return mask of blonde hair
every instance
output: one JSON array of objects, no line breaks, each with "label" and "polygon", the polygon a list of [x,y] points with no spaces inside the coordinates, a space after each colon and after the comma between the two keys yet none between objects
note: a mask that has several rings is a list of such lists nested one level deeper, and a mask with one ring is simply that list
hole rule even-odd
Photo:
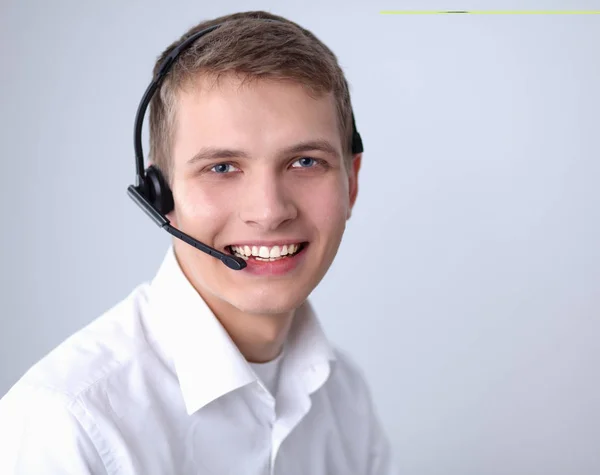
[{"label": "blonde hair", "polygon": [[172,172],[171,154],[175,123],[177,93],[199,75],[210,77],[218,81],[222,75],[235,74],[247,81],[263,79],[287,80],[304,86],[309,94],[315,97],[332,92],[336,104],[339,130],[342,140],[344,156],[348,164],[351,156],[352,130],[352,111],[348,85],[334,53],[313,34],[295,23],[280,16],[261,11],[250,11],[223,16],[200,23],[189,30],[178,40],[172,43],[158,58],[153,71],[155,76],[161,62],[178,44],[197,32],[218,24],[223,24],[219,28],[200,38],[179,57],[150,103],[149,125],[150,147],[149,154],[151,162],[160,169],[169,183]]}]

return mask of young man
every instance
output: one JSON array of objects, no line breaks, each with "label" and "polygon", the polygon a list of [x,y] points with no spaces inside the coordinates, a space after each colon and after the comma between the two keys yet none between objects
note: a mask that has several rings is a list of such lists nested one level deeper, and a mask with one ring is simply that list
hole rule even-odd
[{"label": "young man", "polygon": [[[179,474],[385,475],[393,473],[391,452],[363,377],[353,363],[327,340],[307,299],[333,262],[357,194],[361,155],[353,148],[354,126],[348,87],[334,54],[309,32],[284,18],[262,12],[247,12],[215,19],[194,27],[181,40],[212,25],[222,25],[199,39],[176,59],[150,106],[151,159],[172,190],[173,208],[166,216],[174,227],[226,255],[236,256],[246,267],[237,271],[181,240],[175,239],[153,281],[137,287],[125,300],[67,340],[33,367],[0,402],[0,474]],[[175,48],[177,41],[158,59],[157,66]]]}]

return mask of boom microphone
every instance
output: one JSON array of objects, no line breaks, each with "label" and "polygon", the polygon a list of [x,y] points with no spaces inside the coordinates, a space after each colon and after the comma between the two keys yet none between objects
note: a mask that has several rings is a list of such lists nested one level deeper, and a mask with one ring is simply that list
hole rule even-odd
[{"label": "boom microphone", "polygon": [[228,267],[234,270],[241,270],[247,265],[244,259],[229,255],[221,252],[197,240],[176,228],[171,225],[169,220],[162,214],[157,211],[149,202],[144,195],[140,193],[138,187],[130,185],[127,190],[129,195],[158,226],[164,229],[172,235],[180,239],[198,249],[210,255],[219,259]]}]

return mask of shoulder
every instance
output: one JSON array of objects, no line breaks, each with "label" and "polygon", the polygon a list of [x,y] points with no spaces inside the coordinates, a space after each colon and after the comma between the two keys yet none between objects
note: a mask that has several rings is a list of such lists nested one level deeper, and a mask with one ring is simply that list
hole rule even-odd
[{"label": "shoulder", "polygon": [[348,390],[357,391],[364,391],[368,389],[368,384],[366,375],[363,369],[351,354],[338,346],[334,346],[333,351],[336,358],[333,364],[332,375],[338,383],[342,384],[347,387]]},{"label": "shoulder", "polygon": [[397,472],[389,438],[383,426],[377,409],[375,405],[365,372],[349,354],[335,346],[334,351],[336,358],[331,374],[335,399],[329,398],[335,403],[331,405],[334,411],[344,411],[344,417],[337,418],[346,430],[341,434],[354,434],[361,442],[355,450],[365,450],[364,459],[368,461],[368,473],[391,474]]},{"label": "shoulder", "polygon": [[135,288],[129,295],[86,326],[70,336],[32,366],[11,389],[8,394],[28,391],[32,394],[54,395],[49,400],[57,401],[58,395],[68,399],[73,399],[90,387],[108,377],[113,373],[121,370],[128,361],[147,348],[141,316],[147,303],[148,284],[142,284]]},{"label": "shoulder", "polygon": [[7,474],[60,473],[104,473],[105,461],[98,451],[98,440],[93,422],[78,403],[62,394],[45,388],[29,386],[23,383],[14,387],[0,402],[0,444],[2,448],[0,459],[0,473]]},{"label": "shoulder", "polygon": [[[92,473],[104,472],[105,463],[111,462],[109,456],[102,448],[104,442],[99,435],[96,418],[92,413],[90,405],[98,402],[98,398],[102,408],[109,406],[104,401],[110,393],[106,388],[108,381],[115,378],[127,377],[128,368],[146,351],[142,315],[147,304],[147,284],[137,287],[125,298],[88,325],[70,336],[30,368],[16,384],[0,400],[0,442],[3,454],[0,458],[0,473]],[[95,398],[90,404],[89,397]]]},{"label": "shoulder", "polygon": [[365,412],[370,412],[372,404],[371,393],[367,376],[364,370],[350,353],[338,346],[334,346],[333,350],[335,358],[331,366],[331,371],[328,382],[328,390],[334,398],[339,401],[346,400],[355,408],[361,407],[365,409]]}]

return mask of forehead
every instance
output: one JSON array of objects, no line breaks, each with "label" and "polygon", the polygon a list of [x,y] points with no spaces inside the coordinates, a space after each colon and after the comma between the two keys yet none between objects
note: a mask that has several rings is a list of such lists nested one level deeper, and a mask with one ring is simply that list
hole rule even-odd
[{"label": "forehead", "polygon": [[335,99],[332,93],[313,94],[300,84],[285,80],[262,79],[249,81],[232,76],[225,76],[215,82],[212,78],[199,77],[178,91],[175,105],[174,155],[175,159],[194,153],[194,149],[207,146],[222,147],[234,147],[248,150],[250,154],[267,154],[272,150],[287,147],[296,142],[315,140],[326,140],[333,143],[341,155],[342,149]]}]

